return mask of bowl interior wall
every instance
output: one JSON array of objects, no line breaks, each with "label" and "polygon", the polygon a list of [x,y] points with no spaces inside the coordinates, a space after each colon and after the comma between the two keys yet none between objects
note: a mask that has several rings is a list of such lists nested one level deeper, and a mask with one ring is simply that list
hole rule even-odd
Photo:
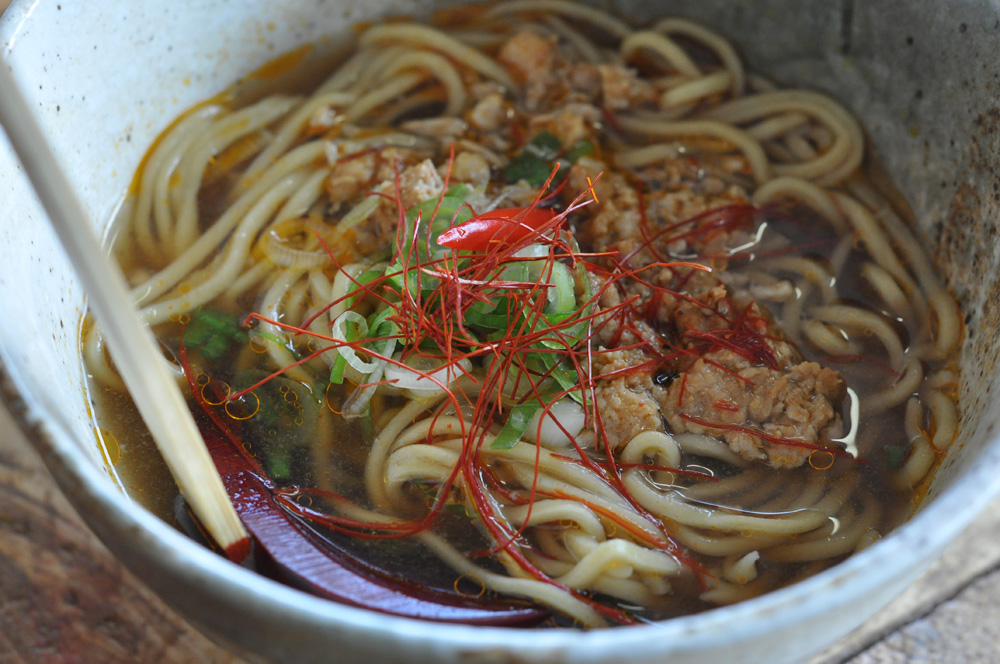
[{"label": "bowl interior wall", "polygon": [[[872,148],[913,209],[916,221],[945,280],[959,298],[968,328],[962,363],[962,435],[937,477],[931,495],[939,494],[984,466],[1000,477],[1000,444],[994,439],[1000,415],[996,367],[999,346],[1000,302],[997,171],[1000,167],[1000,59],[995,58],[1000,12],[996,3],[965,0],[946,3],[892,1],[706,0],[672,4],[666,10],[696,18],[734,39],[751,67],[783,82],[829,91],[856,113],[870,132]],[[128,3],[16,3],[0,22],[2,52],[28,94],[90,215],[103,234],[146,148],[178,114],[285,51],[342,30],[353,23],[387,13],[425,13],[441,3],[421,1],[282,2],[205,0],[195,5],[141,0]],[[80,455],[97,468],[103,467],[85,402],[78,339],[83,295],[5,141],[0,138],[0,299],[7,309],[0,319],[0,356],[4,370],[35,419],[79,446]],[[655,2],[614,2],[616,7],[643,19],[664,11]],[[30,11],[32,19],[21,28],[21,17]]]}]

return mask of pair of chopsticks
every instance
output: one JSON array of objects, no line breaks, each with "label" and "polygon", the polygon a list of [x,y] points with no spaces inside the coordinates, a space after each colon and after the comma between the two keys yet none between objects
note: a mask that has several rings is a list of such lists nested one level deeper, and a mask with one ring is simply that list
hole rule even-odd
[{"label": "pair of chopsticks", "polygon": [[0,121],[47,213],[50,221],[83,286],[96,318],[106,336],[111,356],[182,493],[208,531],[231,559],[240,560],[248,553],[249,539],[223,485],[192,416],[178,387],[168,372],[151,330],[139,320],[136,306],[128,292],[126,281],[119,267],[106,258],[87,216],[5,62],[0,58]]}]

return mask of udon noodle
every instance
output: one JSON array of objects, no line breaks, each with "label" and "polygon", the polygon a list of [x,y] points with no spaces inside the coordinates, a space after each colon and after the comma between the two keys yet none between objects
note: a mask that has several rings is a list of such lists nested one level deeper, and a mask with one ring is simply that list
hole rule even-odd
[{"label": "udon noodle", "polygon": [[[193,380],[192,403],[229,420],[280,486],[288,510],[349,540],[390,539],[405,532],[464,583],[551,607],[565,621],[591,626],[664,617],[743,600],[823,569],[873,542],[907,516],[957,429],[955,354],[962,332],[955,304],[900,214],[864,174],[865,140],[858,122],[837,101],[808,90],[782,89],[746,71],[731,44],[702,25],[670,17],[637,29],[599,10],[560,0],[537,0],[445,13],[428,25],[401,20],[364,28],[348,56],[310,93],[282,92],[234,105],[224,97],[200,105],[175,122],[149,152],[126,204],[117,247],[145,319],[159,334],[183,385]],[[85,325],[84,356],[96,383],[115,391],[122,385],[104,355],[99,332]],[[99,411],[99,424],[125,441],[124,428]]]}]

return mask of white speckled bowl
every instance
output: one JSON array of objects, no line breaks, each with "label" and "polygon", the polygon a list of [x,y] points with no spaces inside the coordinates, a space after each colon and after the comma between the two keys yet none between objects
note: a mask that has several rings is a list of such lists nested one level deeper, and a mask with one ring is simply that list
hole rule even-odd
[{"label": "white speckled bowl", "polygon": [[[245,656],[262,661],[553,662],[792,662],[824,647],[880,609],[923,570],[1000,489],[1000,392],[996,387],[1000,282],[997,278],[1000,91],[1000,6],[987,0],[831,2],[710,0],[671,3],[671,9],[700,19],[735,37],[753,66],[788,81],[832,91],[862,117],[889,172],[914,207],[933,254],[966,313],[968,335],[962,363],[963,432],[922,507],[909,524],[850,560],[808,581],[746,603],[656,625],[586,633],[466,628],[408,621],[322,601],[263,579],[200,548],[123,496],[107,476],[96,448],[84,398],[77,338],[83,295],[6,143],[0,142],[0,354],[4,397],[72,503],[120,559],[196,625]],[[131,0],[127,3],[16,0],[0,24],[3,62],[21,81],[96,225],[107,224],[149,142],[181,111],[284,51],[383,12],[424,12],[435,3],[397,0],[291,2],[279,0]],[[656,9],[637,1],[616,4],[643,15]]]}]

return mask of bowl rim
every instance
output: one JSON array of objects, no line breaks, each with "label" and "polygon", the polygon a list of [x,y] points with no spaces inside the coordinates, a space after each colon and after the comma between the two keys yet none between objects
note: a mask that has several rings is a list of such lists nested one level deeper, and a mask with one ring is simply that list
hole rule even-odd
[{"label": "bowl rim", "polygon": [[[620,656],[623,647],[636,656],[661,656],[669,650],[692,650],[719,637],[721,629],[735,642],[752,639],[762,619],[787,626],[830,612],[832,594],[842,606],[861,596],[874,577],[913,575],[931,560],[907,567],[898,561],[907,560],[915,549],[940,551],[1000,493],[1000,431],[989,435],[976,463],[962,471],[937,495],[923,503],[910,519],[867,549],[810,578],[745,602],[645,625],[590,631],[479,627],[435,623],[387,615],[314,597],[237,566],[204,548],[129,499],[90,460],[82,460],[67,421],[35,397],[27,381],[21,379],[0,342],[0,396],[29,442],[37,449],[64,492],[74,492],[74,504],[81,498],[103,509],[109,520],[96,524],[110,529],[115,538],[156,546],[149,558],[200,581],[217,584],[231,596],[273,603],[275,608],[314,623],[332,624],[387,641],[482,650],[525,651],[542,661],[548,653],[571,653],[576,662]],[[35,0],[15,0],[0,21],[0,30],[28,20]],[[84,511],[83,517],[93,529],[99,517]]]}]

